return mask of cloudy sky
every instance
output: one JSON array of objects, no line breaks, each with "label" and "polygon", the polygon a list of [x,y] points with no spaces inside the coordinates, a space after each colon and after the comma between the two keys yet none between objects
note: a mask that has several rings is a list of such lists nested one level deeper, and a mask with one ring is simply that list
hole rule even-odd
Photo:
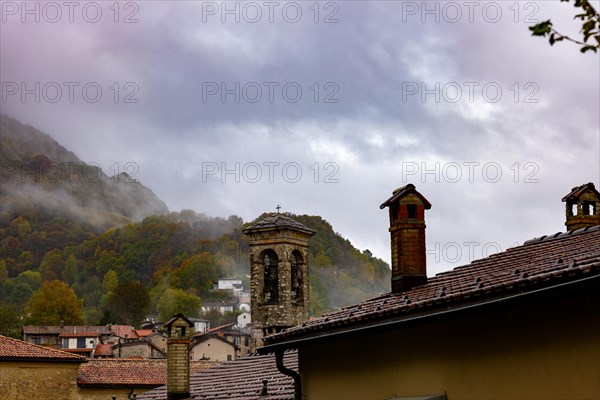
[{"label": "cloudy sky", "polygon": [[562,42],[551,48],[545,39],[531,37],[527,26],[551,18],[558,30],[577,37],[580,26],[573,18],[575,7],[557,0],[477,2],[349,1],[308,1],[286,2],[190,1],[2,2],[1,49],[2,112],[46,132],[87,162],[99,164],[108,175],[125,170],[150,188],[173,210],[189,209],[215,216],[239,215],[247,221],[281,204],[283,212],[320,215],[355,245],[389,261],[388,211],[378,209],[396,187],[412,182],[433,204],[427,215],[428,270],[431,275],[535,237],[564,230],[564,207],[560,200],[573,186],[600,180],[599,55],[581,54],[575,45]]}]

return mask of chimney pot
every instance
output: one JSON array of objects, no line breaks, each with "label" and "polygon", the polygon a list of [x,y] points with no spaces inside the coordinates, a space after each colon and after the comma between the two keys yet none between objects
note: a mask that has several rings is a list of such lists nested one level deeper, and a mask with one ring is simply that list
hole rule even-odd
[{"label": "chimney pot", "polygon": [[565,224],[568,231],[600,225],[600,194],[591,181],[589,183],[573,188],[570,193],[563,197],[562,201],[566,203],[566,220]]}]

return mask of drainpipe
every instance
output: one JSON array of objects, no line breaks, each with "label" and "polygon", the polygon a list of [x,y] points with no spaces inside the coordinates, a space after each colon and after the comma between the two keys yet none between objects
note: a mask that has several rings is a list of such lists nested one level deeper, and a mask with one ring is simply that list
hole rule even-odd
[{"label": "drainpipe", "polygon": [[291,369],[286,368],[283,363],[284,350],[276,350],[275,352],[276,364],[278,371],[285,375],[292,377],[294,381],[294,400],[302,400],[302,396],[301,379],[299,373]]}]

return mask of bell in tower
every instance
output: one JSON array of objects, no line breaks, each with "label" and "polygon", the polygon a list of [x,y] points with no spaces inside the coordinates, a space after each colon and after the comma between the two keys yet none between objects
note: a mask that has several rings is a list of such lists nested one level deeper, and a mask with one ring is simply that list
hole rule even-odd
[{"label": "bell in tower", "polygon": [[262,337],[276,333],[282,330],[302,323],[308,319],[309,303],[309,280],[307,260],[309,238],[316,233],[302,224],[283,214],[274,213],[241,231],[249,238],[251,270],[251,318],[253,325],[253,337],[257,346],[262,345]]}]

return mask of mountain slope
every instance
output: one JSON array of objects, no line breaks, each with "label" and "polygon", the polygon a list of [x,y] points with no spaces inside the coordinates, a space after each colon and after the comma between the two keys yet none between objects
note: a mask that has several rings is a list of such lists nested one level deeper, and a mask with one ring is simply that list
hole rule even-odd
[{"label": "mountain slope", "polygon": [[48,135],[30,126],[23,124],[3,114],[0,118],[0,161],[2,168],[0,199],[0,212],[5,212],[12,209],[25,210],[44,208],[85,220],[102,229],[134,220],[141,220],[145,217],[168,212],[167,206],[149,189],[124,173],[110,178],[98,167],[86,164]]}]

